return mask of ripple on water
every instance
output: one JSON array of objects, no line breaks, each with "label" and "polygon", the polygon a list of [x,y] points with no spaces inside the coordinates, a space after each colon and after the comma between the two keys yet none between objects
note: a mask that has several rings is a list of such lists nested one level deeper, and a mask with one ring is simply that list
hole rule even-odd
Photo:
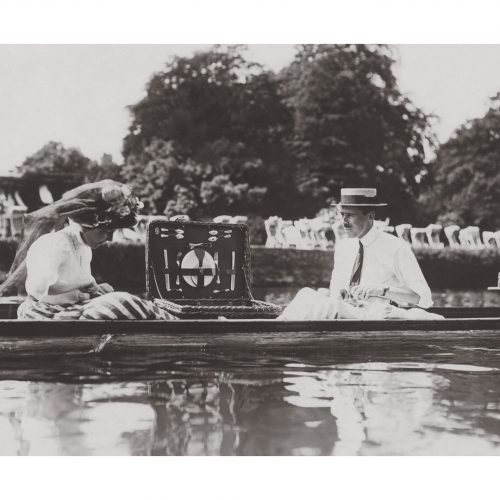
[{"label": "ripple on water", "polygon": [[[436,370],[443,371],[473,373],[488,373],[499,372],[500,368],[474,365],[468,364],[440,363],[410,362],[369,362],[367,363],[358,363],[331,365],[328,369],[341,371],[345,370],[350,371],[380,371],[384,372],[397,371],[434,371]],[[287,372],[293,375],[294,372]]]}]

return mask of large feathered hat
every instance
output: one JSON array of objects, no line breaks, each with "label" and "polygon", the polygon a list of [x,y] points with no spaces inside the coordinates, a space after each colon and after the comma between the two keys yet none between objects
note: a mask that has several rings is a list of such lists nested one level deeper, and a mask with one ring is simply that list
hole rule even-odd
[{"label": "large feathered hat", "polygon": [[114,229],[129,227],[134,226],[137,222],[137,215],[138,211],[143,205],[138,198],[133,195],[129,186],[112,180],[103,180],[101,181],[82,185],[67,192],[62,197],[60,201],[79,200],[87,204],[87,209],[77,214],[69,215],[70,218],[84,227],[92,228],[103,227]]}]

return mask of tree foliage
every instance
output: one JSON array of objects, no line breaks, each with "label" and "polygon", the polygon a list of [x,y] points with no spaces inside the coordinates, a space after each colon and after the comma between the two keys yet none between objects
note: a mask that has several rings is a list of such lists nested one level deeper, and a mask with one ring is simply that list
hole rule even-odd
[{"label": "tree foliage", "polygon": [[428,190],[424,193],[420,201],[422,208],[429,219],[433,219],[446,224],[475,225],[488,229],[500,230],[500,92],[490,101],[490,107],[484,117],[468,121],[456,131],[448,141],[440,147],[435,160],[431,166]]},{"label": "tree foliage", "polygon": [[195,216],[248,211],[262,215],[312,216],[336,196],[342,186],[374,185],[390,203],[394,220],[408,220],[413,217],[414,201],[419,191],[419,179],[426,176],[425,149],[433,140],[428,117],[400,93],[392,68],[394,60],[389,49],[383,46],[351,45],[305,45],[299,47],[294,61],[277,76],[244,58],[240,47],[218,48],[187,58],[174,58],[163,71],[154,74],[147,87],[147,96],[131,108],[133,121],[124,143],[125,168],[123,174],[143,192],[151,209],[168,212],[184,210]]},{"label": "tree foliage", "polygon": [[123,180],[122,179],[121,165],[114,162],[112,155],[106,153],[102,155],[100,162],[92,161],[88,164],[85,179],[86,182],[96,182],[105,179],[109,179],[119,181]]},{"label": "tree foliage", "polygon": [[74,183],[110,178],[131,183],[145,203],[148,213],[186,213],[195,218],[206,218],[221,214],[274,215],[290,218],[313,216],[339,194],[340,187],[375,186],[390,204],[394,222],[411,221],[414,215],[414,200],[420,192],[419,179],[429,179],[424,159],[426,147],[433,144],[429,118],[399,91],[393,71],[394,58],[388,47],[361,45],[298,45],[295,60],[277,75],[244,57],[244,46],[216,47],[189,57],[175,57],[147,83],[145,97],[130,107],[132,121],[123,146],[124,163],[118,166],[108,154],[99,162],[91,161],[74,148],[65,148],[59,143],[51,142],[24,162],[20,169],[26,175],[54,175],[73,179]]},{"label": "tree foliage", "polygon": [[182,211],[198,217],[241,212],[263,213],[277,211],[288,195],[285,188],[293,189],[292,177],[286,173],[291,167],[285,147],[285,138],[291,129],[291,116],[278,95],[278,87],[274,74],[265,71],[260,65],[245,60],[240,47],[215,47],[210,51],[196,54],[192,57],[177,57],[168,63],[165,70],[154,74],[148,84],[146,97],[131,108],[133,119],[129,133],[124,141],[124,156],[126,160],[123,172],[124,177],[141,191],[150,209],[168,213]]},{"label": "tree foliage", "polygon": [[426,175],[425,148],[434,144],[428,116],[414,106],[408,98],[401,94],[392,70],[394,59],[389,48],[382,46],[354,45],[304,45],[299,47],[295,60],[281,74],[283,93],[294,119],[294,136],[292,145],[297,165],[296,183],[299,189],[310,201],[310,211],[315,212],[337,195],[341,187],[374,186],[390,203],[393,220],[410,220],[413,216],[413,202],[419,190],[418,180]]},{"label": "tree foliage", "polygon": [[22,178],[30,184],[36,185],[41,183],[49,185],[52,194],[57,198],[65,191],[85,182],[93,182],[105,179],[122,180],[121,166],[115,163],[110,154],[104,154],[99,162],[93,161],[81,153],[79,149],[72,147],[67,148],[60,142],[51,141],[44,145],[39,151],[28,157],[24,161],[17,169]]},{"label": "tree foliage", "polygon": [[169,216],[181,213],[197,218],[202,218],[213,214],[232,213],[240,211],[256,213],[266,192],[265,188],[251,186],[247,183],[234,183],[228,174],[220,173],[209,163],[203,165],[181,155],[175,142],[154,138],[140,155],[130,155],[121,173],[125,181],[134,186],[137,193],[145,203],[145,210],[150,213],[164,213]]},{"label": "tree foliage", "polygon": [[91,161],[76,148],[65,148],[61,142],[51,141],[45,145],[38,151],[25,159],[23,163],[16,169],[23,177],[28,178],[60,179],[69,183],[79,183],[83,182],[87,174]]}]

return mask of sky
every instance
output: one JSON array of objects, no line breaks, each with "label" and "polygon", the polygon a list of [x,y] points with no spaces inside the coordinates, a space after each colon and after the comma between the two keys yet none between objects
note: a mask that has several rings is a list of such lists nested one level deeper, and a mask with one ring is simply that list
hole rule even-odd
[{"label": "sky", "polygon": [[[67,147],[77,147],[88,157],[97,160],[105,153],[111,153],[116,161],[120,161],[122,141],[132,120],[126,107],[139,101],[144,94],[146,84],[153,72],[163,69],[165,63],[172,55],[191,55],[193,51],[208,49],[210,45],[0,45],[0,173],[10,170],[51,140],[61,142]],[[394,68],[401,90],[426,112],[435,114],[439,119],[435,129],[440,140],[445,141],[455,129],[467,120],[484,115],[490,97],[500,90],[500,45],[396,45],[398,60]],[[294,45],[270,45],[249,45],[248,57],[277,71],[293,59]]]}]

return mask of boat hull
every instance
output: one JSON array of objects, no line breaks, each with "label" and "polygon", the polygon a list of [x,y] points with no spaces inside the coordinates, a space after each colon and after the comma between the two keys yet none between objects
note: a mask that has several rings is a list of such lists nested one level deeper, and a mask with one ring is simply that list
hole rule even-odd
[{"label": "boat hull", "polygon": [[410,349],[417,344],[466,345],[472,341],[486,341],[489,348],[500,346],[500,317],[485,318],[449,318],[442,320],[419,321],[399,320],[369,321],[344,320],[322,321],[226,320],[130,321],[30,321],[8,320],[0,321],[0,356],[55,354],[115,354],[123,352],[157,349],[261,349],[295,348],[299,349],[332,349],[350,346],[357,349],[377,345],[381,349],[403,343]]},{"label": "boat hull", "polygon": [[[226,348],[248,349],[277,348],[334,348],[352,343],[357,349],[369,342],[383,346],[387,344],[436,342],[447,343],[467,342],[467,339],[482,337],[494,346],[500,343],[500,307],[484,308],[432,308],[432,312],[445,316],[444,320],[329,320],[283,321],[263,319],[147,321],[138,320],[92,321],[34,321],[7,319],[0,319],[0,356],[15,356],[23,354],[95,354],[159,348],[191,349]],[[3,317],[12,316],[15,305],[4,303]]]}]

